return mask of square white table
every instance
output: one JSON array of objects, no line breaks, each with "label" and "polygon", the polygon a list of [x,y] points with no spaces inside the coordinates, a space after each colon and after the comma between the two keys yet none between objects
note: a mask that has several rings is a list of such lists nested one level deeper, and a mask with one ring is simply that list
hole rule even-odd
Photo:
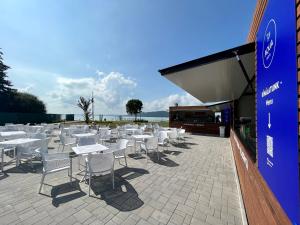
[{"label": "square white table", "polygon": [[137,140],[144,140],[145,139],[155,137],[151,135],[132,135],[133,138]]},{"label": "square white table", "polygon": [[34,142],[42,140],[41,139],[25,138],[19,138],[17,139],[16,139],[0,142],[0,147],[11,147],[18,146]]},{"label": "square white table", "polygon": [[[94,144],[92,145],[88,145],[82,146],[72,147],[72,150],[78,155],[86,155],[91,153],[100,152],[106,151],[110,149],[105,146],[100,144]],[[81,181],[85,180],[86,175],[84,175],[80,182],[83,182]],[[80,168],[80,161],[78,158],[78,164]],[[71,159],[71,167],[72,165],[72,157]],[[83,171],[78,172],[80,173]]]},{"label": "square white table", "polygon": [[107,150],[110,149],[105,146],[100,144],[94,144],[93,145],[89,145],[73,147],[72,146],[72,150],[78,155],[88,154],[91,153],[105,151]]},{"label": "square white table", "polygon": [[22,131],[3,131],[5,132],[0,132],[0,137],[3,137],[4,139],[8,138],[6,139],[18,138],[22,138],[26,136],[26,132]]},{"label": "square white table", "polygon": [[79,134],[73,134],[71,135],[77,138],[86,137],[91,137],[97,135],[93,133],[81,133]]},{"label": "square white table", "polygon": [[[41,140],[42,139],[25,138],[18,138],[20,139],[16,139],[0,142],[0,148],[8,148],[15,147],[17,152],[19,150],[19,146],[23,146],[29,143],[37,142]],[[17,159],[17,166],[19,166],[19,162]]]},{"label": "square white table", "polygon": [[137,153],[137,146],[136,145],[137,141],[143,142],[144,140],[150,138],[155,137],[151,135],[132,135],[132,137],[135,141],[134,140],[135,150]]}]

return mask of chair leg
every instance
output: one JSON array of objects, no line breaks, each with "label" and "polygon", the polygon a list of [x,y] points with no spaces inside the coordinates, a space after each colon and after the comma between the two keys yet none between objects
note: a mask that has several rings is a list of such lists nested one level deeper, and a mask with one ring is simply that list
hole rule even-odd
[{"label": "chair leg", "polygon": [[4,149],[2,149],[1,152],[1,173],[3,173],[4,163]]},{"label": "chair leg", "polygon": [[114,170],[111,171],[112,175],[112,185],[113,189],[115,189],[114,178]]},{"label": "chair leg", "polygon": [[90,195],[91,185],[91,174],[89,174],[89,196],[92,196]]},{"label": "chair leg", "polygon": [[38,191],[39,195],[41,192],[42,186],[44,182],[45,176],[47,174],[43,173],[40,184],[39,193]]},{"label": "chair leg", "polygon": [[157,158],[159,162],[159,152],[157,147],[156,151],[157,153]]},{"label": "chair leg", "polygon": [[125,152],[124,154],[125,164],[127,168],[128,164],[127,166],[127,160]]}]

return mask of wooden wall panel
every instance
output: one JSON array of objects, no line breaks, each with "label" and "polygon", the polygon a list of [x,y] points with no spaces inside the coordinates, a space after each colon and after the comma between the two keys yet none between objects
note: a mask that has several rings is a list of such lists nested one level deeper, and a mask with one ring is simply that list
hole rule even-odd
[{"label": "wooden wall panel", "polygon": [[256,40],[256,34],[258,30],[260,24],[261,18],[262,20],[263,13],[265,9],[267,4],[267,0],[258,0],[257,3],[256,8],[254,13],[252,22],[248,36],[247,41],[250,42],[255,42]]}]

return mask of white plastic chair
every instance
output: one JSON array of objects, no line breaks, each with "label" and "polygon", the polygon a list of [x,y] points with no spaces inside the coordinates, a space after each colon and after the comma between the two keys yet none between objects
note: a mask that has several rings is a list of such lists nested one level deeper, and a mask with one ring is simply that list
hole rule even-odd
[{"label": "white plastic chair", "polygon": [[174,142],[172,143],[176,144],[178,143],[178,135],[176,130],[172,130],[172,131],[168,133],[169,138],[170,142]]},{"label": "white plastic chair", "polygon": [[[1,153],[0,158],[1,156],[1,173],[3,173],[4,169],[4,165],[9,163],[10,162],[15,159],[16,153],[16,148],[14,147],[10,147],[12,148],[0,148]],[[4,155],[10,153],[8,152],[13,152],[13,154],[11,158],[13,159],[8,162],[4,163]]]},{"label": "white plastic chair", "polygon": [[97,143],[97,139],[96,135],[94,136],[82,137],[78,138],[78,143],[77,145],[79,146],[92,145]]},{"label": "white plastic chair", "polygon": [[77,139],[69,136],[64,135],[66,134],[61,134],[59,135],[60,139],[60,143],[58,149],[59,150],[61,145],[62,147],[63,145],[62,151],[63,153],[65,146],[71,146],[76,144]]},{"label": "white plastic chair", "polygon": [[32,160],[41,156],[40,152],[42,148],[43,149],[47,148],[45,146],[46,144],[48,149],[48,140],[46,139],[43,140],[39,140],[34,142],[32,142],[22,145],[18,146],[17,151],[17,158],[16,156],[17,166],[21,165],[20,164],[22,159],[24,159],[29,160],[32,168],[33,168]]},{"label": "white plastic chair", "polygon": [[112,152],[113,150],[114,158],[119,160],[119,165],[120,163],[120,159],[124,158],[125,160],[125,164],[127,168],[127,165],[126,152],[125,152],[127,147],[128,141],[129,140],[123,139],[119,139],[117,142],[116,146],[113,148],[111,148]]},{"label": "white plastic chair", "polygon": [[[145,139],[144,143],[141,144],[141,148],[145,150],[146,152],[146,156],[148,156],[148,154],[150,151],[155,151],[157,153],[157,157],[159,161],[158,143],[158,137],[152,137],[150,138]],[[147,163],[148,161],[148,157],[147,158]]]},{"label": "white plastic chair", "polygon": [[178,132],[178,140],[181,141],[185,142],[185,129],[179,129]]},{"label": "white plastic chair", "polygon": [[158,145],[163,147],[163,150],[165,150],[164,147],[168,147],[169,140],[168,135],[166,131],[161,131],[159,132],[158,133]]},{"label": "white plastic chair", "polygon": [[[97,139],[96,141],[97,136],[90,136],[88,137],[82,137],[78,139],[77,147],[78,146],[92,145],[97,143]],[[86,164],[85,159],[87,156],[87,154],[82,154],[84,155],[78,155],[78,167],[79,171],[84,172],[85,172],[85,174],[83,178],[83,180],[85,179],[86,175]],[[85,168],[82,171],[81,166]],[[84,162],[81,161],[84,159]]]},{"label": "white plastic chair", "polygon": [[104,130],[100,130],[99,141],[104,144],[107,142],[109,142],[111,145],[111,130],[105,129]]},{"label": "white plastic chair", "polygon": [[68,153],[59,153],[49,154],[45,153],[47,154],[43,154],[43,172],[40,184],[39,192],[37,193],[41,193],[42,186],[44,182],[45,176],[48,174],[58,172],[64,170],[69,170],[68,176],[69,174],[70,178],[70,182],[72,182],[72,171],[71,160]]},{"label": "white plastic chair", "polygon": [[27,137],[29,138],[38,139],[46,139],[47,137],[48,136],[44,133],[27,133]]},{"label": "white plastic chair", "polygon": [[89,154],[86,160],[88,167],[87,174],[89,178],[89,195],[90,197],[91,183],[91,179],[93,175],[104,175],[109,173],[111,174],[112,182],[112,186],[114,190],[114,156],[112,152],[110,151],[108,152],[93,154]]}]

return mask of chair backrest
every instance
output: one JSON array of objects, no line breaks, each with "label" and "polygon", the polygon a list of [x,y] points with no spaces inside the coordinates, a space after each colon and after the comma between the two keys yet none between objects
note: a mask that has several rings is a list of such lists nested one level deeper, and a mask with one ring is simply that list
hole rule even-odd
[{"label": "chair backrest", "polygon": [[158,134],[159,142],[162,142],[166,139],[168,139],[168,133],[165,131],[159,131]]},{"label": "chair backrest", "polygon": [[143,130],[142,129],[138,129],[133,132],[135,136],[136,135],[142,135],[143,134]]},{"label": "chair backrest", "polygon": [[90,154],[88,155],[87,160],[89,171],[92,173],[98,173],[107,172],[113,169],[114,161],[114,157],[112,152],[103,152],[105,153]]},{"label": "chair backrest", "polygon": [[145,141],[145,145],[147,149],[157,149],[158,147],[158,137],[150,137],[152,138],[147,138]]},{"label": "chair backrest", "polygon": [[94,129],[91,129],[90,132],[94,134],[98,134],[98,131]]},{"label": "chair backrest", "polygon": [[42,140],[38,140],[38,141],[31,142],[23,145],[19,145],[17,150],[17,154],[25,154],[29,155],[36,154],[36,151],[35,150],[41,149],[42,144]]},{"label": "chair backrest", "polygon": [[100,136],[103,137],[108,133],[109,129],[107,128],[108,129],[104,128],[106,129],[100,129],[99,132]]},{"label": "chair backrest", "polygon": [[44,139],[43,139],[39,142],[41,143],[40,152],[42,155],[46,153],[48,153],[48,147],[50,140],[50,138],[46,138]]},{"label": "chair backrest", "polygon": [[27,133],[27,136],[30,138],[42,139],[46,139],[47,137],[48,136],[44,133]]},{"label": "chair backrest", "polygon": [[126,136],[126,131],[124,130],[118,130],[118,138],[125,138]]},{"label": "chair backrest", "polygon": [[80,137],[78,140],[78,146],[92,145],[97,143],[96,138],[96,136],[91,136],[87,137]]},{"label": "chair backrest", "polygon": [[117,142],[117,149],[119,150],[123,150],[127,148],[128,140],[126,139],[119,139]]},{"label": "chair backrest", "polygon": [[177,131],[172,131],[168,133],[169,138],[172,139],[176,139],[178,136]]},{"label": "chair backrest", "polygon": [[185,129],[179,129],[178,132],[179,135],[181,135],[185,134]]}]

